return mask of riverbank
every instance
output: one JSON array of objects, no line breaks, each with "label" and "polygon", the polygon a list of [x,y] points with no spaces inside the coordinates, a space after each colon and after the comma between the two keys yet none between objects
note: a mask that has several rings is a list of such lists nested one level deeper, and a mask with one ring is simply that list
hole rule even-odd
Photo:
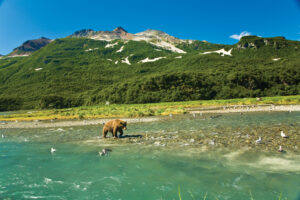
[{"label": "riverbank", "polygon": [[[297,121],[300,117],[299,113],[291,112],[253,113],[248,112],[242,115],[237,113],[219,114],[212,115],[208,114],[198,115],[180,116],[176,119],[166,119],[160,122],[155,122],[151,125],[145,125],[147,127],[163,126],[159,129],[146,131],[141,131],[139,127],[144,125],[131,125],[129,129],[134,129],[138,126],[138,130],[131,130],[126,133],[123,138],[119,139],[112,138],[110,133],[107,139],[101,138],[101,130],[99,129],[100,136],[94,138],[80,141],[79,143],[111,147],[116,146],[128,145],[144,147],[154,147],[162,149],[160,150],[181,151],[195,153],[207,152],[221,150],[235,151],[237,154],[239,150],[246,151],[274,152],[279,154],[292,153],[299,154],[300,146],[300,125]],[[281,136],[281,130],[287,135],[287,139]],[[283,149],[282,153],[277,151],[281,145]],[[161,125],[163,124],[169,124],[168,128]],[[236,156],[235,154],[227,156]],[[261,138],[260,142],[256,141]]]},{"label": "riverbank", "polygon": [[[300,105],[233,105],[229,106],[210,106],[202,107],[186,108],[184,114],[192,114],[192,116],[201,115],[199,116],[205,115],[212,118],[219,117],[214,114],[239,113],[241,114],[249,112],[300,112]],[[7,119],[2,117],[0,124],[0,129],[7,128],[46,128],[67,127],[78,126],[97,125],[101,125],[107,121],[108,121],[114,118],[87,119],[67,119],[61,120],[57,119],[51,120],[25,120],[23,121]],[[121,118],[129,123],[147,122],[151,122],[160,120],[162,116],[152,116],[154,117],[149,117]],[[172,111],[167,117],[173,116]]]},{"label": "riverbank", "polygon": [[[96,146],[103,148],[113,148],[117,146],[130,147],[138,146],[142,148],[154,147],[163,150],[182,150],[192,152],[198,152],[215,151],[219,149],[237,150],[244,149],[251,151],[261,151],[281,153],[277,151],[281,145],[285,153],[290,153],[294,152],[298,154],[300,149],[300,126],[299,122],[300,116],[300,112],[296,111],[288,112],[277,111],[263,112],[252,112],[250,108],[249,111],[242,113],[211,113],[176,115],[159,117],[133,118],[124,119],[128,121],[128,130],[126,130],[123,137],[115,140],[110,132],[107,139],[102,139],[102,123],[109,119],[87,120],[59,121],[55,122],[44,121],[30,122],[9,122],[0,128],[0,135],[3,134],[3,141],[35,142],[72,143]],[[289,137],[287,138],[281,137],[281,130]],[[260,137],[262,142],[256,142]]]},{"label": "riverbank", "polygon": [[[46,128],[67,127],[80,126],[97,125],[101,125],[107,121],[111,120],[113,119],[89,119],[85,120],[47,120],[21,121],[14,121],[16,122],[10,121],[6,121],[8,122],[2,121],[0,124],[0,129],[7,128]],[[144,118],[121,118],[129,123],[148,122],[158,121],[160,119],[157,117],[146,117]]]}]

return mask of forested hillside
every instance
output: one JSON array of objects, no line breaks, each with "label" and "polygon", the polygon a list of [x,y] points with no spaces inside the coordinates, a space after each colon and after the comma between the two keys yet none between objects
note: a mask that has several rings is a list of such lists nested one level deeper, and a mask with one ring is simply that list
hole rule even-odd
[{"label": "forested hillside", "polygon": [[145,41],[136,41],[119,39],[111,41],[94,40],[82,37],[57,39],[27,57],[1,57],[0,62],[0,110],[8,110],[38,108],[58,108],[99,104],[108,101],[112,103],[139,103],[209,99],[220,99],[265,96],[290,95],[300,94],[300,42],[287,40],[283,37],[269,38],[263,38],[252,36],[245,36],[236,45],[223,45],[197,41],[176,43],[175,47],[187,53],[179,53]]}]

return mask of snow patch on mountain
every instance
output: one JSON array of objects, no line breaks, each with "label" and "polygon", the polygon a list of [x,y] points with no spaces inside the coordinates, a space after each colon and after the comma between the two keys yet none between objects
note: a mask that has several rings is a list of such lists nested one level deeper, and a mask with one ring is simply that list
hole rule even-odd
[{"label": "snow patch on mountain", "polygon": [[123,51],[124,47],[123,45],[118,51],[115,52],[119,52],[118,53]]},{"label": "snow patch on mountain", "polygon": [[93,35],[95,36],[91,36],[90,38],[95,40],[99,40],[108,41],[109,42],[113,40],[113,38],[112,40],[109,36],[105,35]]},{"label": "snow patch on mountain", "polygon": [[152,59],[149,59],[148,57],[138,62],[144,63],[149,62],[154,62],[161,59],[165,58],[167,57],[160,57]]},{"label": "snow patch on mountain", "polygon": [[4,56],[0,56],[0,59],[12,58],[17,57],[23,57],[30,56],[30,54],[21,54],[19,55]]},{"label": "snow patch on mountain", "polygon": [[95,49],[90,48],[86,50],[84,50],[88,52],[89,51],[93,51],[99,49],[97,48],[93,48]]},{"label": "snow patch on mountain", "polygon": [[231,49],[227,51],[223,48],[223,49],[218,50],[214,51],[206,52],[200,54],[204,54],[216,53],[220,54],[222,56],[226,55],[231,56],[232,56],[231,51],[233,50]]},{"label": "snow patch on mountain", "polygon": [[3,58],[11,58],[20,57],[31,56],[28,54],[23,54],[19,55],[7,56],[3,56]]},{"label": "snow patch on mountain", "polygon": [[160,41],[156,43],[151,42],[149,42],[153,45],[167,49],[177,53],[186,53],[186,52],[174,46],[174,45],[164,41]]},{"label": "snow patch on mountain", "polygon": [[276,61],[280,60],[280,58],[274,58],[271,60]]},{"label": "snow patch on mountain", "polygon": [[136,36],[132,38],[132,40],[137,41],[144,41],[149,42],[147,41],[151,40],[151,38],[142,36]]},{"label": "snow patch on mountain", "polygon": [[131,64],[128,58],[130,56],[128,56],[124,59],[126,60],[121,60],[122,63],[127,63],[125,64],[131,65]]},{"label": "snow patch on mountain", "polygon": [[105,48],[108,48],[113,47],[119,43],[117,41],[116,43],[110,44],[110,43],[105,46]]}]

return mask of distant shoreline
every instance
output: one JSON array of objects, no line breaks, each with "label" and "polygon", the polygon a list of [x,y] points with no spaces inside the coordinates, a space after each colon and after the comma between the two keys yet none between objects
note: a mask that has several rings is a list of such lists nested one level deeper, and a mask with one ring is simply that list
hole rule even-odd
[{"label": "distant shoreline", "polygon": [[[189,108],[187,111],[188,114],[198,115],[207,114],[218,114],[235,113],[258,112],[300,112],[300,105],[231,105],[229,106],[221,106],[207,107]],[[78,126],[97,125],[101,125],[107,121],[113,118],[103,118],[101,119],[91,119],[69,120],[50,120],[52,121],[46,120],[20,121],[4,121],[0,122],[0,129],[13,128],[44,128],[67,127]],[[160,116],[147,117],[135,118],[125,118],[119,117],[129,122],[130,123],[149,122],[158,121],[164,116]]]},{"label": "distant shoreline", "polygon": [[[55,120],[51,121],[47,120],[48,121],[37,120],[31,121],[11,122],[7,122],[0,124],[0,129],[11,128],[46,128],[67,127],[78,126],[97,125],[101,125],[107,121],[112,120],[112,118],[108,119],[92,119],[72,120]],[[147,122],[158,121],[160,117],[146,117],[142,118],[120,118],[124,120],[125,120],[129,123]]]},{"label": "distant shoreline", "polygon": [[239,105],[223,106],[211,107],[210,109],[208,108],[201,110],[193,110],[189,112],[191,113],[235,113],[254,112],[260,112],[285,111],[289,112],[300,111],[300,105],[269,105],[265,104],[267,105]]}]

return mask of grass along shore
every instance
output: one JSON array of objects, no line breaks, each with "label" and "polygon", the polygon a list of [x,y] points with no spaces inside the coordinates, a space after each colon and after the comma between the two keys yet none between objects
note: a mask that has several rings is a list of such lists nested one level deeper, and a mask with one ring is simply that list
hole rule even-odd
[{"label": "grass along shore", "polygon": [[[254,98],[233,99],[219,100],[201,100],[197,101],[175,102],[156,103],[144,104],[115,104],[105,105],[105,104],[94,106],[86,106],[62,109],[38,110],[27,110],[4,113],[0,114],[0,121],[23,121],[46,120],[55,120],[90,119],[121,118],[131,118],[151,116],[162,116],[172,114],[179,114],[203,112],[215,113],[226,112],[236,112],[259,111],[266,111],[273,108],[271,106],[283,105],[300,105],[300,95],[296,95],[293,96],[264,97],[260,99]],[[277,110],[282,111],[290,109],[294,111],[292,106]],[[261,108],[265,105],[265,109],[254,109],[256,108]],[[298,110],[298,106],[297,106],[296,110]]]}]

